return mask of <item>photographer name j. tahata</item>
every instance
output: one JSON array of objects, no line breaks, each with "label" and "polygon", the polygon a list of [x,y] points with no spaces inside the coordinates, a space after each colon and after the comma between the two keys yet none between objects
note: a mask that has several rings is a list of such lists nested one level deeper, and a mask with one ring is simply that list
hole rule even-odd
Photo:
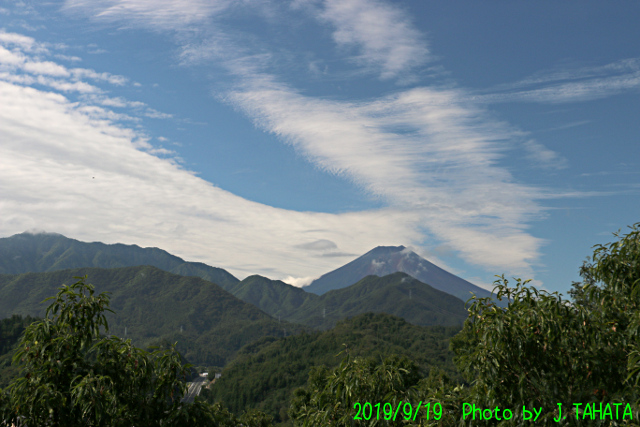
[{"label": "photographer name j. tahata", "polygon": [[[558,422],[569,417],[584,420],[632,420],[634,415],[630,403],[610,403],[596,402],[594,403],[573,403],[573,408],[563,409],[562,403],[557,403],[554,413],[554,421]],[[471,403],[463,403],[463,419],[484,420],[511,420],[515,411],[508,409],[502,409],[498,407],[482,409]],[[543,408],[528,407],[522,406],[522,416],[525,421],[537,421],[543,411]]]}]

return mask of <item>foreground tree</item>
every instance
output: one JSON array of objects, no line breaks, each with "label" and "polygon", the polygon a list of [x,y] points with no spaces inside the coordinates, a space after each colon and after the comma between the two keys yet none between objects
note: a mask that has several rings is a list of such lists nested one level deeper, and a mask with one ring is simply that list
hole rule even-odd
[{"label": "foreground tree", "polygon": [[[498,298],[508,298],[510,304],[504,310],[488,299],[479,299],[472,303],[462,332],[452,340],[452,348],[456,355],[454,361],[467,380],[473,384],[471,400],[478,408],[500,408],[513,410],[512,420],[494,419],[487,424],[510,426],[522,425],[531,414],[522,409],[541,409],[536,425],[625,425],[638,425],[637,404],[640,396],[637,388],[640,375],[639,305],[640,299],[640,253],[639,232],[637,224],[616,242],[596,247],[591,263],[585,263],[582,272],[584,284],[573,288],[574,301],[563,300],[560,295],[538,290],[519,280],[513,289],[502,276],[496,283]],[[594,408],[600,409],[601,402],[605,412],[593,412]]]},{"label": "foreground tree", "polygon": [[[415,391],[415,387],[421,378],[416,364],[408,359],[393,356],[377,363],[374,359],[356,358],[352,360],[346,356],[339,367],[332,370],[322,367],[315,367],[310,374],[307,388],[296,390],[289,413],[296,426],[309,426],[394,425],[401,425],[402,413],[396,422],[385,420],[385,408],[388,415],[392,405],[394,410],[401,401],[409,402]],[[363,414],[363,405],[368,402],[371,406],[367,406]],[[372,407],[379,402],[380,408]],[[383,407],[384,403],[390,404],[387,408]]]},{"label": "foreground tree", "polygon": [[173,348],[148,352],[133,346],[130,341],[111,336],[102,335],[100,331],[109,332],[105,313],[108,309],[109,298],[106,294],[95,295],[93,286],[85,283],[86,276],[70,286],[62,287],[47,310],[45,318],[27,327],[19,349],[12,360],[21,367],[21,376],[10,384],[6,392],[0,393],[0,409],[5,421],[32,426],[164,426],[203,425],[226,426],[236,425],[234,418],[225,410],[205,404],[197,400],[194,404],[183,404],[181,400],[186,389],[185,381],[189,373],[189,365],[183,365],[179,353]]},{"label": "foreground tree", "polygon": [[289,413],[295,426],[414,426],[419,427],[452,426],[457,425],[459,409],[467,399],[467,388],[453,384],[442,370],[433,367],[426,379],[421,376],[417,365],[406,357],[390,356],[381,361],[370,358],[356,358],[352,360],[347,356],[343,360],[340,366],[330,370],[324,367],[317,367],[311,371],[307,387],[295,390]]}]

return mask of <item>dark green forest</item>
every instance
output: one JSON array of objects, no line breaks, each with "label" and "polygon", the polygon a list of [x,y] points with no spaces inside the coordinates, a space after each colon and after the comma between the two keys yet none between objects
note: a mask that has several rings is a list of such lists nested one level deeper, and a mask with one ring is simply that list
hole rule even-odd
[{"label": "dark green forest", "polygon": [[7,386],[11,379],[15,378],[18,374],[17,367],[11,364],[12,357],[17,348],[17,346],[24,331],[27,326],[37,320],[30,316],[24,316],[14,315],[8,318],[0,319],[0,389]]},{"label": "dark green forest", "polygon": [[262,276],[256,275],[252,275],[239,282],[229,286],[226,290],[238,298],[244,301],[254,305],[274,317],[287,320],[302,306],[309,300],[314,300],[319,298],[319,296],[305,291],[303,289],[290,285],[278,280],[272,280]]},{"label": "dark green forest", "polygon": [[305,333],[285,338],[265,338],[242,349],[231,364],[225,369],[222,377],[202,396],[211,402],[220,402],[231,411],[238,414],[247,409],[257,409],[274,417],[275,422],[286,421],[291,390],[305,385],[312,366],[322,366],[333,367],[338,366],[345,354],[351,357],[372,357],[379,361],[390,355],[405,355],[418,363],[420,375],[427,375],[433,367],[440,368],[456,379],[461,380],[453,364],[452,354],[449,350],[449,339],[459,331],[461,327],[446,327],[442,326],[424,327],[413,325],[398,317],[385,314],[366,313],[341,322],[333,329],[323,332]]},{"label": "dark green forest", "polygon": [[92,284],[101,291],[110,292],[111,308],[115,313],[106,314],[113,334],[130,339],[139,347],[145,347],[162,342],[178,342],[178,349],[191,363],[204,366],[224,366],[241,347],[265,336],[283,336],[286,328],[291,333],[305,329],[297,325],[277,321],[257,308],[234,297],[215,284],[196,277],[186,277],[172,274],[151,266],[138,266],[112,269],[84,268],[43,273],[29,273],[17,275],[0,275],[0,317],[16,314],[43,317],[47,305],[42,300],[54,294],[60,285],[72,281],[74,276],[88,275]]}]

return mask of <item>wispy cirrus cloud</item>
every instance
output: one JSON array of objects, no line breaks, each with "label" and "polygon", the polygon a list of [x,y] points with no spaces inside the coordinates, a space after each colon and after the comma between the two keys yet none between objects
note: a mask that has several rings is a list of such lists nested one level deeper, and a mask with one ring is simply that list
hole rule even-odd
[{"label": "wispy cirrus cloud", "polygon": [[213,16],[226,10],[235,3],[230,0],[66,0],[64,8],[70,12],[79,11],[87,13],[94,18],[108,22],[127,23],[132,26],[149,28],[155,30],[176,30],[201,23]]},{"label": "wispy cirrus cloud", "polygon": [[39,84],[66,92],[93,93],[101,93],[101,89],[82,80],[89,80],[105,82],[117,86],[125,85],[129,80],[125,77],[104,72],[100,73],[90,69],[82,68],[68,68],[58,63],[44,58],[52,56],[50,50],[45,44],[36,42],[33,38],[15,33],[0,32],[0,78],[16,83],[29,84]]},{"label": "wispy cirrus cloud", "polygon": [[489,269],[502,268],[514,272],[530,274],[530,263],[537,258],[541,241],[526,232],[526,223],[542,216],[542,209],[534,200],[543,196],[537,189],[516,183],[511,175],[497,164],[508,144],[518,133],[505,125],[488,119],[481,110],[465,101],[467,94],[454,90],[417,88],[373,101],[356,103],[306,97],[269,76],[252,74],[247,70],[242,84],[226,100],[243,109],[258,125],[294,146],[312,162],[328,172],[347,177],[361,186],[374,196],[381,197],[392,207],[417,214],[421,220],[422,232],[450,245],[466,260]]},{"label": "wispy cirrus cloud", "polygon": [[[336,44],[347,51],[355,52],[351,59],[385,79],[397,78],[410,79],[410,73],[431,59],[427,40],[414,26],[409,16],[397,7],[379,0],[326,0],[319,2],[313,1],[293,2],[295,8],[300,8],[302,4],[308,6],[314,19],[333,27],[333,39]],[[86,14],[93,19],[161,31],[175,31],[187,33],[198,31],[211,34],[212,20],[236,8],[243,7],[245,11],[260,12],[268,19],[273,20],[274,10],[284,12],[275,5],[268,7],[269,1],[249,0],[234,2],[227,0],[160,0],[66,0],[64,8],[68,11]],[[231,41],[226,33],[216,32],[217,40],[185,46],[189,58],[211,57],[229,48]]]},{"label": "wispy cirrus cloud", "polygon": [[[53,230],[79,239],[130,243],[162,247],[185,258],[222,266],[240,277],[257,273],[283,278],[292,275],[296,277],[318,276],[334,266],[335,258],[323,256],[351,257],[381,243],[396,244],[414,238],[417,216],[413,213],[390,208],[375,211],[333,214],[287,211],[248,201],[218,188],[180,167],[174,159],[159,157],[175,153],[151,145],[143,129],[127,127],[123,122],[136,119],[113,110],[121,107],[166,117],[143,103],[110,96],[96,85],[95,90],[79,89],[83,79],[116,85],[129,79],[87,69],[81,72],[44,59],[53,55],[31,38],[12,33],[3,33],[5,54],[0,79],[0,98],[4,100],[0,113],[0,165],[1,211],[0,234],[7,235],[34,228]],[[331,243],[331,249],[310,257],[299,249],[310,241]],[[36,67],[24,68],[27,63],[40,64]]]},{"label": "wispy cirrus cloud", "polygon": [[104,83],[118,87],[132,83],[126,77],[105,72],[97,72],[93,69],[81,68],[71,68],[49,59],[60,59],[54,50],[65,47],[38,42],[33,38],[19,34],[0,31],[0,80],[16,84],[30,86],[42,86],[66,94],[75,94],[82,103],[82,107],[86,113],[94,117],[100,117],[111,120],[140,121],[139,117],[114,112],[101,107],[130,108],[135,115],[158,119],[168,119],[174,116],[156,110],[139,101],[130,101],[120,97],[110,97],[107,90],[97,85]]},{"label": "wispy cirrus cloud", "polygon": [[354,58],[361,64],[378,70],[381,78],[386,79],[394,78],[406,74],[429,60],[430,54],[427,41],[420,32],[415,29],[409,17],[398,8],[390,4],[375,0],[325,0],[317,17],[321,20],[329,23],[334,27],[333,38],[340,47],[353,48],[360,53]]},{"label": "wispy cirrus cloud", "polygon": [[479,96],[475,99],[482,102],[528,102],[551,103],[581,102],[604,98],[633,90],[640,91],[640,58],[631,58],[602,66],[594,67],[585,67],[541,73],[514,83],[497,86],[486,91],[487,93]]}]

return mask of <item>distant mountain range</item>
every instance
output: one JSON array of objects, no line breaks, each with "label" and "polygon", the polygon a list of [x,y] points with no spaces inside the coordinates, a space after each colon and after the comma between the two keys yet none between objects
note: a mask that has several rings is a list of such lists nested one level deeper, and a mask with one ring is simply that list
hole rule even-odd
[{"label": "distant mountain range", "polygon": [[[91,267],[110,268],[143,265],[151,265],[169,272],[185,276],[196,276],[215,283],[238,297],[259,307],[268,313],[282,316],[303,301],[310,298],[299,289],[280,281],[252,276],[240,281],[224,269],[196,262],[188,262],[159,248],[142,248],[136,245],[93,243],[83,242],[53,233],[32,233],[27,232],[0,239],[0,274],[12,274],[53,271],[68,268]],[[383,276],[397,272],[403,272],[432,287],[466,301],[472,293],[479,297],[491,296],[490,292],[452,274],[431,263],[403,246],[379,246],[343,266],[322,276],[303,289],[307,293],[321,295],[331,290],[341,289],[354,284],[370,275]],[[266,293],[260,289],[265,286]]]},{"label": "distant mountain range", "polygon": [[[449,338],[468,316],[463,302],[472,292],[481,297],[490,293],[439,268],[403,247],[378,247],[346,265],[323,276],[304,289],[256,275],[239,280],[223,269],[186,261],[161,249],[119,244],[85,243],[57,234],[22,233],[8,238],[0,238],[0,319],[16,314],[42,316],[47,305],[43,300],[55,294],[61,285],[74,283],[73,276],[87,276],[98,292],[110,292],[112,314],[107,315],[111,334],[131,339],[140,347],[177,342],[178,349],[189,362],[201,367],[232,367],[225,374],[231,381],[225,380],[212,392],[238,410],[245,405],[261,408],[284,420],[292,388],[305,382],[310,367],[316,363],[338,364],[336,354],[346,342],[354,354],[380,355],[394,353],[406,354],[417,360],[424,369],[435,364],[453,372],[447,345]],[[310,333],[314,328],[327,332]],[[0,370],[5,377],[11,371]],[[424,330],[423,326],[441,328]]]},{"label": "distant mountain range", "polygon": [[[324,275],[302,290],[281,281],[255,275],[240,281],[225,270],[200,263],[187,262],[158,248],[142,248],[135,245],[87,243],[50,233],[24,233],[0,240],[0,273],[15,274],[30,272],[51,273],[39,276],[4,277],[0,283],[0,318],[14,313],[35,315],[43,313],[35,309],[42,299],[53,294],[58,285],[68,282],[73,274],[80,274],[89,267],[108,269],[146,265],[183,276],[194,276],[207,280],[198,286],[208,286],[220,295],[223,289],[244,302],[251,304],[279,321],[287,321],[320,329],[331,328],[341,319],[367,312],[386,313],[399,316],[416,325],[460,325],[467,316],[463,301],[473,293],[479,297],[490,296],[489,292],[443,270],[402,246],[394,247],[378,247],[340,268]],[[116,310],[124,310],[122,317],[130,319],[137,308],[139,314],[148,309],[153,314],[160,303],[154,299],[157,294],[167,299],[170,291],[162,288],[161,283],[171,288],[174,281],[180,282],[181,278],[167,276],[154,269],[153,281],[132,278],[121,272],[97,269],[92,271],[89,279],[99,285],[99,290],[110,290],[113,294]],[[161,333],[137,332],[133,324],[127,331],[144,339],[163,336],[170,332],[161,328]],[[202,302],[189,298],[181,310],[193,313],[201,312]],[[233,345],[230,351],[215,354],[222,362],[237,348]],[[166,303],[166,312],[177,321],[178,317],[172,314],[171,304]],[[113,319],[116,327],[125,326],[118,317]],[[219,309],[221,305],[216,302],[211,307]],[[81,269],[61,272],[60,269]],[[152,299],[154,304],[144,305]]]},{"label": "distant mountain range", "polygon": [[426,260],[404,246],[381,246],[373,249],[360,257],[337,269],[328,273],[313,281],[309,286],[305,287],[305,291],[321,295],[329,291],[347,287],[370,275],[384,276],[398,272],[403,272],[436,289],[456,297],[466,302],[474,293],[478,298],[492,296],[490,292],[446,271]]},{"label": "distant mountain range", "polygon": [[18,274],[28,272],[45,272],[71,268],[88,267],[111,268],[144,265],[150,265],[169,272],[185,276],[196,276],[217,284],[241,299],[257,306],[271,315],[288,316],[292,308],[297,307],[310,298],[309,293],[321,295],[329,291],[348,287],[371,275],[384,276],[398,272],[403,272],[436,289],[454,296],[464,301],[470,298],[472,293],[479,297],[489,297],[491,293],[438,267],[403,246],[377,247],[345,265],[318,278],[302,290],[282,282],[256,276],[251,276],[240,281],[224,269],[197,262],[188,262],[159,248],[142,248],[136,245],[112,244],[108,245],[100,242],[86,243],[54,233],[25,233],[0,239],[0,274]]},{"label": "distant mountain range", "polygon": [[214,283],[224,288],[240,281],[223,269],[209,266],[203,263],[189,262],[158,248],[142,248],[136,245],[93,243],[83,242],[54,233],[30,233],[26,232],[6,238],[0,238],[0,274],[20,274],[30,272],[49,272],[59,270],[86,267],[111,268],[150,265],[166,271],[184,276],[197,276]]},{"label": "distant mountain range", "polygon": [[170,273],[151,266],[137,266],[111,269],[83,268],[41,273],[28,273],[17,275],[0,275],[0,319],[16,314],[42,317],[49,302],[43,303],[45,298],[55,295],[61,285],[75,283],[73,277],[88,275],[88,282],[94,285],[97,292],[110,292],[111,308],[116,314],[107,314],[111,334],[132,339],[136,345],[143,346],[165,342],[171,343],[178,342],[178,349],[191,363],[207,366],[224,366],[241,347],[265,336],[280,337],[304,330],[301,326],[277,321],[253,305],[241,301],[215,284],[196,277],[185,277]]},{"label": "distant mountain range", "polygon": [[288,284],[278,280],[272,280],[262,276],[256,275],[248,277],[241,281],[226,288],[226,290],[238,298],[257,307],[276,318],[285,319],[289,318],[302,306],[310,299],[318,299],[317,295],[306,292],[302,289]]}]

